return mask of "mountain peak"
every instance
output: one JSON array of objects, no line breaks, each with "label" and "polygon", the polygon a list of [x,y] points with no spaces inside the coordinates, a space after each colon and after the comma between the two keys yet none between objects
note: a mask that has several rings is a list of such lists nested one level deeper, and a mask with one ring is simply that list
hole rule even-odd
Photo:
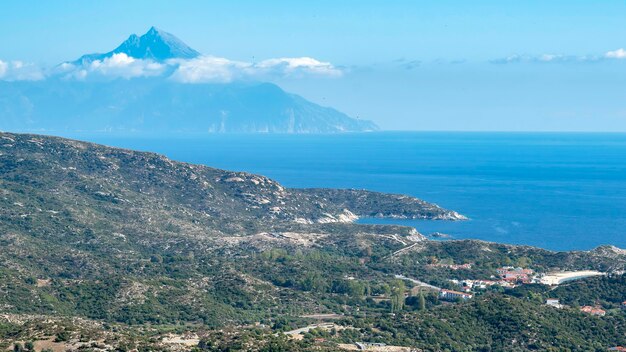
[{"label": "mountain peak", "polygon": [[140,36],[132,34],[122,43],[118,47],[111,51],[103,54],[99,53],[85,55],[78,59],[75,63],[81,64],[104,59],[112,56],[115,54],[123,53],[131,57],[138,59],[147,59],[157,61],[163,61],[176,58],[190,59],[198,56],[201,54],[190,47],[174,35],[152,26],[144,35]]},{"label": "mountain peak", "polygon": [[152,35],[150,36],[159,35],[160,30],[154,26],[151,26],[146,35]]}]

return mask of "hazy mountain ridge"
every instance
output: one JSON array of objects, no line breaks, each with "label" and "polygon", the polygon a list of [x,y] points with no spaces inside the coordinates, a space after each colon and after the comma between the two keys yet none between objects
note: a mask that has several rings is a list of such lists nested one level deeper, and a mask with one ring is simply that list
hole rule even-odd
[{"label": "hazy mountain ridge", "polygon": [[0,82],[0,112],[4,118],[0,121],[0,129],[13,131],[70,132],[74,131],[156,133],[187,132],[199,133],[220,132],[325,133],[378,130],[372,122],[353,119],[334,109],[320,106],[295,95],[287,93],[274,84],[268,83],[192,84],[177,83],[156,78],[136,78],[132,80],[117,80],[106,82],[68,82],[59,80],[35,82]]}]

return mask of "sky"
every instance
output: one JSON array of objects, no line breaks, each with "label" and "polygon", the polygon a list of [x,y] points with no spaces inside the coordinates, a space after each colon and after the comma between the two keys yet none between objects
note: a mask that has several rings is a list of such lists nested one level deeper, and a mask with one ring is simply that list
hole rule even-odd
[{"label": "sky", "polygon": [[174,34],[201,53],[238,62],[255,63],[281,58],[313,58],[341,73],[328,75],[311,72],[263,76],[289,91],[321,104],[331,106],[356,117],[373,120],[386,130],[563,131],[626,131],[626,1],[479,1],[366,1],[320,1],[308,2],[280,1],[59,1],[3,0],[0,6],[0,77],[18,63],[38,67],[50,67],[88,53],[111,51],[132,33],[143,34],[153,25]]}]

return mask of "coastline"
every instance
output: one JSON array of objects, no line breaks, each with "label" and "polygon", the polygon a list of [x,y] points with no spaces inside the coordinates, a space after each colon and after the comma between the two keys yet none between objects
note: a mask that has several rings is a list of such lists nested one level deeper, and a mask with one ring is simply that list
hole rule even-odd
[{"label": "coastline", "polygon": [[543,284],[553,286],[559,285],[567,282],[597,276],[602,276],[607,274],[605,273],[593,270],[585,270],[583,271],[555,272],[546,274],[540,281]]}]

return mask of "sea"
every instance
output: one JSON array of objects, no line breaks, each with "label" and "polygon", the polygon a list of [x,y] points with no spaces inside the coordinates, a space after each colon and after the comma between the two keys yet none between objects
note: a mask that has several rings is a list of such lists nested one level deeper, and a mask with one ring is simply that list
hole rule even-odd
[{"label": "sea", "polygon": [[612,245],[626,249],[626,134],[614,133],[498,133],[454,132],[377,132],[371,133],[312,135],[264,134],[224,134],[148,137],[144,136],[74,135],[69,137],[120,147],[161,153],[175,160],[207,165],[212,167],[262,174],[272,178],[289,187],[322,187],[363,189],[411,195],[456,211],[468,217],[469,221],[446,221],[379,219],[360,219],[362,223],[407,225],[414,227],[423,234],[444,233],[455,239],[476,239],[513,244],[531,245],[553,250],[588,250],[601,245]]}]

